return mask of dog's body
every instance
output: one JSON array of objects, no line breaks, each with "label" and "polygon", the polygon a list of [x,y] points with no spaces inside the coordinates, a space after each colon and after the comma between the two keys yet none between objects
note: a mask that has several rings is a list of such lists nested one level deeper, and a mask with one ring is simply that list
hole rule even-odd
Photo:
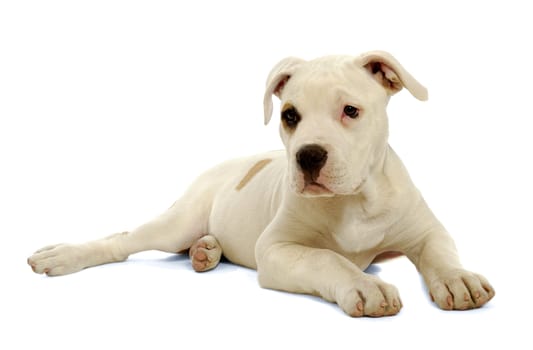
[{"label": "dog's body", "polygon": [[280,134],[287,150],[226,162],[201,175],[183,196],[166,213],[137,229],[83,244],[50,246],[38,251],[28,260],[34,271],[51,275],[71,273],[90,266],[124,260],[132,253],[154,249],[170,252],[189,251],[195,271],[204,271],[216,267],[222,254],[232,262],[257,269],[260,283],[264,287],[318,295],[335,302],[351,316],[379,316],[396,314],[402,306],[396,288],[364,272],[371,262],[381,257],[404,253],[416,266],[423,276],[434,300],[442,309],[465,309],[479,307],[492,298],[494,290],[482,276],[464,270],[459,263],[453,241],[429,209],[397,156],[387,143],[388,132],[386,106],[390,96],[404,87],[421,100],[427,99],[427,92],[391,55],[381,52],[372,52],[356,58],[341,56],[327,57],[308,62],[293,57],[281,61],[270,74],[265,95],[265,123],[270,120],[272,109],[271,95],[275,94],[282,99]]}]

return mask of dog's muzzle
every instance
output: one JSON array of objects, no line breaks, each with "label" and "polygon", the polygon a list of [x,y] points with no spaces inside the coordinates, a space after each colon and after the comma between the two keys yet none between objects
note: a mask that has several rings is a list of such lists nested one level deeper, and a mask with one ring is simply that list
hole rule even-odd
[{"label": "dog's muzzle", "polygon": [[327,157],[327,151],[321,146],[314,144],[304,146],[297,152],[296,157],[297,162],[304,175],[306,183],[315,182],[320,175],[320,171],[326,163]]}]

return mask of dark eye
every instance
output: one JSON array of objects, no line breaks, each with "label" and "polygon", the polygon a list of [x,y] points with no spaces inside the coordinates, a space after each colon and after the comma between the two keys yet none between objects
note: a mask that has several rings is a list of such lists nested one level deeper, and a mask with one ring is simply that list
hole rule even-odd
[{"label": "dark eye", "polygon": [[346,105],[343,111],[345,115],[353,119],[357,118],[359,114],[359,109],[355,107],[350,105]]},{"label": "dark eye", "polygon": [[281,114],[281,118],[285,125],[290,128],[295,128],[298,123],[301,119],[301,118],[297,110],[293,107],[290,107],[284,110],[283,110]]}]

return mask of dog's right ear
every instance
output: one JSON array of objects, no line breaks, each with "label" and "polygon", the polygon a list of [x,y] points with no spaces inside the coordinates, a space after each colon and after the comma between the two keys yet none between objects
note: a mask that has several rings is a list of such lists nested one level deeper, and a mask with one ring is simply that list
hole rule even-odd
[{"label": "dog's right ear", "polygon": [[382,51],[370,51],[359,56],[360,64],[367,69],[374,79],[383,86],[390,96],[399,91],[404,87],[416,98],[419,100],[424,101],[428,99],[428,93],[426,88],[422,85],[389,53]]},{"label": "dog's right ear", "polygon": [[279,98],[281,98],[281,94],[286,83],[297,68],[306,61],[299,58],[289,57],[282,60],[273,67],[268,77],[264,97],[264,124],[267,125],[271,119],[273,108],[272,95],[275,95]]}]

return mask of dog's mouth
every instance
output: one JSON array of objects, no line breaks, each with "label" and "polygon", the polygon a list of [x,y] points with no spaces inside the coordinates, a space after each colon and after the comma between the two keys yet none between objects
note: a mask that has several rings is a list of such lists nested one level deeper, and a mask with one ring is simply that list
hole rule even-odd
[{"label": "dog's mouth", "polygon": [[305,183],[300,193],[301,194],[305,196],[331,196],[335,194],[328,188],[326,186],[315,181],[305,181]]},{"label": "dog's mouth", "polygon": [[337,187],[333,184],[324,183],[322,179],[312,179],[308,177],[304,176],[301,180],[303,181],[297,187],[296,193],[300,195],[306,197],[331,197],[339,195],[355,195],[361,192],[366,182],[366,178],[356,183],[358,184],[346,189]]}]

